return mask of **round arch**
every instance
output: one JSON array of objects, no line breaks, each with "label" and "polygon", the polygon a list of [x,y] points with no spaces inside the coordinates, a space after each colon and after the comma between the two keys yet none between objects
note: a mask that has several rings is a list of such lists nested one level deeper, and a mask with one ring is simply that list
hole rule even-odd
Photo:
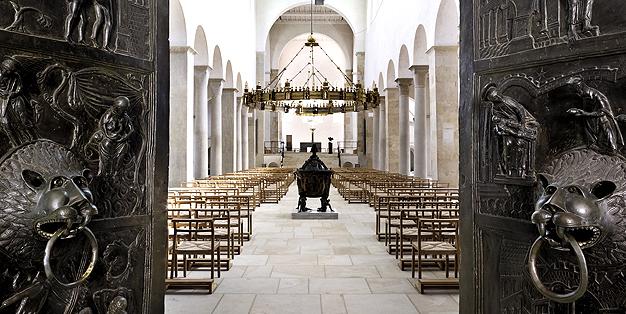
[{"label": "round arch", "polygon": [[435,35],[434,42],[436,46],[454,46],[459,44],[459,17],[455,0],[442,0],[439,7],[435,27]]},{"label": "round arch", "polygon": [[218,45],[216,45],[214,49],[212,67],[213,68],[211,72],[211,78],[223,78],[224,76],[224,72],[222,60],[221,51]]},{"label": "round arch", "polygon": [[[261,47],[265,47],[271,28],[279,17],[289,10],[299,6],[305,5],[309,5],[311,1],[296,1],[287,6],[283,7],[282,9],[276,8],[265,8],[269,10],[265,12],[268,16],[266,20],[260,20],[261,24],[258,28],[257,38],[262,41],[257,42],[257,49]],[[331,5],[325,3],[324,6],[334,11],[342,17],[346,22],[351,29],[353,33],[357,27],[357,17],[348,17],[343,11],[335,6]],[[361,23],[358,23],[358,25],[365,26]],[[347,1],[347,5],[349,5]]]},{"label": "round arch", "polygon": [[[313,33],[318,42],[331,57],[336,64],[340,67],[342,71],[351,67],[351,63],[345,57],[342,53],[342,48],[340,43],[336,42],[333,38],[320,34]],[[315,65],[325,77],[326,76],[331,84],[335,84],[336,80],[340,80],[342,86],[344,81],[343,75],[336,68],[319,48],[315,48]],[[277,69],[280,70],[292,59],[297,51],[301,48],[303,43],[308,35],[308,32],[293,39],[285,45],[278,58]],[[304,49],[283,74],[281,81],[293,78],[302,67],[310,61],[309,57],[308,46]],[[300,73],[298,77],[306,79],[306,75]]]},{"label": "round arch", "polygon": [[193,47],[197,54],[194,57],[194,66],[208,66],[209,62],[208,47],[206,37],[204,30],[202,26],[198,26],[196,30],[194,42],[194,46]]},{"label": "round arch", "polygon": [[426,52],[428,48],[427,43],[427,37],[426,32],[424,26],[420,24],[417,28],[415,33],[413,49],[413,65],[428,65],[428,58]]},{"label": "round arch", "polygon": [[237,88],[238,92],[237,91],[238,96],[241,96],[243,93],[243,88],[241,74],[239,71],[236,76],[236,83],[235,87]]},{"label": "round arch", "polygon": [[230,60],[228,60],[226,65],[226,69],[224,79],[225,79],[225,83],[224,87],[227,88],[234,88],[235,86],[234,87],[233,73],[232,64]]},{"label": "round arch", "polygon": [[[293,39],[309,33],[308,31],[304,31],[295,27],[287,28],[275,34],[270,31],[269,37],[272,35],[277,35],[278,39],[274,40],[269,40],[270,67],[278,66],[278,61],[282,52],[287,44]],[[323,28],[314,29],[314,37],[318,34],[324,35],[337,43],[342,49],[346,63],[352,69],[354,42],[354,35],[351,30],[348,32],[340,32],[331,27],[325,27]]]},{"label": "round arch", "polygon": [[395,68],[393,60],[389,60],[387,70],[387,75],[386,84],[387,88],[391,86],[395,86],[396,75],[395,72]]},{"label": "round arch", "polygon": [[177,46],[187,46],[188,44],[187,38],[186,21],[184,13],[181,5],[179,0],[171,0],[169,7],[169,34],[170,46],[176,47]]},{"label": "round arch", "polygon": [[411,78],[412,74],[409,68],[410,66],[409,54],[406,45],[402,44],[399,54],[398,61],[398,77],[405,78]]}]

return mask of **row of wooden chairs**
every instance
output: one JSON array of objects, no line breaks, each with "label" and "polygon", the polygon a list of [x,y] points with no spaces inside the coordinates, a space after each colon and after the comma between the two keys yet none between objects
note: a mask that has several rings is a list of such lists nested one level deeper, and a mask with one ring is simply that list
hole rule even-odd
[{"label": "row of wooden chairs", "polygon": [[[251,238],[253,230],[253,215],[255,208],[266,202],[278,202],[286,193],[288,186],[294,181],[293,170],[289,172],[284,169],[274,169],[270,171],[263,169],[254,169],[246,171],[211,177],[184,183],[181,187],[168,190],[168,209],[169,241],[168,254],[169,278],[166,282],[167,288],[207,288],[211,294],[214,287],[214,279],[221,276],[221,271],[229,270],[236,255],[240,254],[243,243]],[[196,269],[209,269],[210,278],[202,279],[187,279],[187,272]],[[182,269],[182,279],[178,274]]]},{"label": "row of wooden chairs", "polygon": [[[356,203],[367,203],[373,208],[376,215],[376,236],[380,241],[384,241],[388,252],[396,257],[402,270],[411,269],[413,278],[417,272],[419,291],[423,289],[422,269],[426,266],[434,266],[445,271],[446,278],[450,278],[450,265],[453,269],[454,278],[458,278],[458,266],[459,250],[458,233],[459,211],[459,196],[458,189],[452,188],[446,183],[369,169],[344,169],[334,172],[332,181],[346,201]],[[455,284],[451,285],[446,281],[447,286],[440,283],[434,285],[440,287],[458,287],[458,280],[454,279]],[[410,258],[405,258],[406,253],[410,253]]]}]

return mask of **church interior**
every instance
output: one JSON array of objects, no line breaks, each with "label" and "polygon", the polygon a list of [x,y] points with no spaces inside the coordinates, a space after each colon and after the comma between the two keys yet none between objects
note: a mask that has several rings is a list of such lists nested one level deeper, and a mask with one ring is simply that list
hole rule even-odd
[{"label": "church interior", "polygon": [[0,314],[253,313],[375,314],[379,313],[626,314],[626,74],[626,4],[619,0],[241,0],[219,1],[193,0],[0,0]]},{"label": "church interior", "polygon": [[[230,247],[223,247],[224,265],[208,271],[198,262],[188,262],[186,275],[176,268],[168,274],[168,283],[180,278],[212,278],[216,286],[210,296],[187,295],[172,285],[166,294],[166,313],[413,313],[458,312],[458,252],[454,246],[458,225],[458,157],[459,23],[458,4],[455,0],[411,1],[233,1],[226,3],[175,0],[170,2],[170,127],[170,144],[168,214],[187,215],[174,209],[199,206],[187,200],[202,196],[203,208],[219,208],[231,201],[244,202],[237,210]],[[292,219],[292,212],[306,210],[297,193],[303,189],[293,170],[306,167],[314,145],[319,162],[334,172],[328,196],[329,208],[325,215],[337,213],[336,220],[320,218]],[[418,238],[416,216],[435,219],[443,237],[428,261],[415,262]],[[323,99],[315,99],[314,91],[323,91],[326,83],[329,93],[338,90],[334,110]],[[360,88],[367,96],[352,102],[339,95]],[[392,192],[398,196],[388,199],[377,199]],[[297,93],[302,90],[311,94],[300,99]],[[289,95],[279,95],[289,87]]]}]

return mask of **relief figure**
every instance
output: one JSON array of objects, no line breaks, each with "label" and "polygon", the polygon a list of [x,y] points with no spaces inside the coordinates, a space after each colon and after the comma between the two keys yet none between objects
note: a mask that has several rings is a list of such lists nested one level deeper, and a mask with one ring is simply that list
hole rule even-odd
[{"label": "relief figure", "polygon": [[485,100],[493,102],[494,106],[492,119],[495,133],[500,136],[499,152],[500,158],[500,170],[502,174],[510,176],[523,177],[528,176],[532,174],[532,147],[537,135],[539,125],[535,118],[516,100],[499,92],[495,86],[491,86],[485,92]]},{"label": "relief figure", "polygon": [[102,32],[102,49],[109,49],[108,47],[109,43],[111,30],[113,26],[112,21],[112,7],[111,0],[93,0],[93,9],[95,17],[90,38],[94,46],[98,47],[97,37],[100,32]]},{"label": "relief figure", "polygon": [[588,102],[593,110],[587,111],[577,108],[569,108],[566,113],[585,119],[585,134],[589,146],[594,146],[602,150],[615,152],[624,146],[624,140],[616,119],[612,111],[610,103],[606,95],[596,89],[586,85],[581,77],[573,77],[568,80],[567,84],[573,87],[577,95],[583,98],[583,105]]},{"label": "relief figure", "polygon": [[577,40],[586,37],[599,36],[599,27],[591,24],[594,0],[569,0],[569,9],[568,28],[570,40]]},{"label": "relief figure", "polygon": [[19,72],[19,62],[11,57],[6,57],[0,65],[0,125],[13,147],[35,140],[38,137],[35,128],[35,118],[31,104],[24,94],[24,88],[22,78]]},{"label": "relief figure", "polygon": [[128,141],[134,130],[132,122],[128,112],[130,108],[130,102],[128,98],[121,96],[115,99],[113,104],[102,116],[99,121],[98,128],[90,140],[90,146],[98,143],[99,161],[99,171],[98,175],[114,175],[119,168],[119,165],[128,152],[129,145]]},{"label": "relief figure", "polygon": [[84,40],[84,31],[86,16],[86,10],[87,0],[68,0],[68,14],[66,18],[65,27],[65,39],[69,42],[74,42],[71,38],[77,27],[78,42],[82,43]]}]

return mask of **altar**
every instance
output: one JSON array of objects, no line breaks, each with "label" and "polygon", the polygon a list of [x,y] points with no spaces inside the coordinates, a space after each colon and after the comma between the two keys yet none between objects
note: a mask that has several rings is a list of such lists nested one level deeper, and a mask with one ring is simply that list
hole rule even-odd
[{"label": "altar", "polygon": [[308,149],[313,147],[314,146],[316,147],[317,151],[317,152],[321,152],[322,143],[320,142],[300,142],[300,152],[306,152],[310,151]]}]

